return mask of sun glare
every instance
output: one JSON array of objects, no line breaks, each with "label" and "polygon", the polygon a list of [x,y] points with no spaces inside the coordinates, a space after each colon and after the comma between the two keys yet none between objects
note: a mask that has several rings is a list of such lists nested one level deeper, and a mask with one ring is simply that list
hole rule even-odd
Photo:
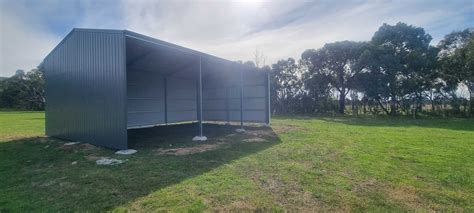
[{"label": "sun glare", "polygon": [[237,1],[240,6],[241,4],[241,6],[246,8],[253,9],[260,7],[263,3],[265,1],[261,0],[239,0],[241,1]]}]

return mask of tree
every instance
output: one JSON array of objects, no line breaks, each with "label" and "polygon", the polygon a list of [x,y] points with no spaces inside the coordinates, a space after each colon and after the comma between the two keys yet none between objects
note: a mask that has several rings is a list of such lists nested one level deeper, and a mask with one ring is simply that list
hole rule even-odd
[{"label": "tree", "polygon": [[442,77],[446,82],[447,86],[452,88],[452,91],[456,89],[458,84],[465,84],[469,93],[469,114],[473,116],[474,112],[473,96],[474,90],[474,29],[467,29],[459,32],[454,32],[447,35],[440,42],[438,46],[441,50],[439,55],[440,59]]},{"label": "tree", "polygon": [[440,55],[439,53],[440,58],[443,58],[447,56],[453,55],[456,50],[465,46],[468,42],[474,35],[474,28],[469,28],[462,31],[456,31],[448,34],[444,36],[443,40],[439,41],[438,47],[440,50]]},{"label": "tree", "polygon": [[254,62],[256,67],[259,68],[264,67],[266,66],[265,62],[266,64],[266,56],[257,48],[256,47],[254,54],[254,60],[255,60]]},{"label": "tree", "polygon": [[306,71],[303,72],[302,79],[304,86],[305,94],[307,102],[304,107],[306,112],[311,112],[309,113],[318,112],[324,112],[329,111],[334,109],[331,96],[331,92],[332,88],[330,82],[330,77],[324,73],[312,73],[307,70],[313,69],[310,61],[302,59],[300,62],[300,66]]},{"label": "tree", "polygon": [[333,43],[325,44],[323,48],[316,50],[313,49],[307,50],[302,54],[302,59],[310,63],[309,70],[308,68],[309,75],[307,75],[307,83],[312,81],[308,80],[316,77],[322,79],[326,78],[330,85],[338,91],[339,95],[339,113],[344,114],[346,96],[350,90],[354,88],[354,78],[363,71],[358,62],[364,50],[366,44],[361,42],[343,41]]},{"label": "tree", "polygon": [[18,109],[39,110],[43,110],[45,101],[44,94],[44,82],[43,73],[38,69],[34,69],[26,73],[22,70],[17,70],[15,75],[0,82],[0,108],[14,108]]},{"label": "tree", "polygon": [[34,110],[43,110],[44,108],[45,103],[44,78],[44,73],[39,69],[34,69],[32,70],[26,74],[26,77],[27,81],[25,82],[25,86],[28,92],[29,101],[30,105],[30,108]]},{"label": "tree", "polygon": [[383,24],[374,35],[371,40],[371,53],[366,55],[365,66],[370,69],[371,75],[369,83],[373,84],[377,84],[377,89],[372,91],[378,92],[373,96],[388,98],[390,102],[390,114],[393,115],[397,114],[398,100],[405,95],[422,90],[420,82],[427,75],[433,71],[433,57],[436,50],[431,48],[429,44],[432,38],[429,34],[426,34],[423,28],[417,27],[403,23],[398,23],[394,25]]},{"label": "tree", "polygon": [[290,58],[286,60],[280,60],[276,63],[272,65],[271,82],[271,93],[272,109],[279,113],[294,113],[298,107],[299,101],[298,99],[301,95],[303,93],[302,88],[302,82],[299,76],[301,76],[300,72],[300,68],[294,59]]}]

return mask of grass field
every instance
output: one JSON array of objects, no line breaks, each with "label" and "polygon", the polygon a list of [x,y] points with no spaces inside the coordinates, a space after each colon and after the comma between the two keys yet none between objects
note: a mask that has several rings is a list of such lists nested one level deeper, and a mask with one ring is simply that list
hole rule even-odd
[{"label": "grass field", "polygon": [[[205,134],[211,139],[204,143],[191,142],[196,126],[185,125],[129,131],[129,140],[132,147],[140,152],[131,156],[116,156],[113,151],[84,144],[65,146],[63,141],[43,137],[44,114],[35,112],[0,112],[0,211],[99,211],[103,210],[134,211],[168,210],[177,211],[245,210],[362,211],[474,211],[474,121],[465,119],[429,119],[415,120],[404,118],[296,117],[278,117],[272,120],[272,127],[248,127],[245,134],[234,133],[235,127],[209,124],[205,126]],[[112,166],[97,166],[94,161],[101,157],[111,157],[128,161],[123,164]]]}]

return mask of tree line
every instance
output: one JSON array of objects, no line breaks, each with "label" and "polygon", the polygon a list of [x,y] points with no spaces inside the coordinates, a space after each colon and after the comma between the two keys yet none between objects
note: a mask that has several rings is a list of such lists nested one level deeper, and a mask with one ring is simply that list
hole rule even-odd
[{"label": "tree line", "polygon": [[[280,60],[270,66],[265,66],[265,59],[262,53],[257,50],[255,54],[255,62],[244,62],[271,72],[271,106],[273,114],[289,114],[338,113],[365,114],[414,115],[421,113],[450,116],[474,115],[474,28],[448,34],[435,46],[430,45],[432,37],[421,28],[403,23],[392,25],[384,24],[375,32],[370,41],[359,42],[351,41],[340,41],[326,44],[320,49],[309,49],[303,52],[299,61],[292,58]],[[27,110],[44,110],[44,84],[43,73],[39,67],[28,72],[19,69],[13,77],[0,79],[0,108],[9,108]],[[462,88],[466,89],[468,94],[462,94]]]},{"label": "tree line", "polygon": [[[274,64],[261,68],[271,71],[271,92],[272,112],[277,114],[300,113],[325,113],[329,112],[358,114],[363,113],[396,115],[401,114],[415,115],[422,112],[427,114],[446,115],[473,115],[474,69],[474,29],[468,29],[458,32],[453,32],[447,35],[435,46],[430,45],[432,37],[421,28],[403,23],[392,25],[384,24],[375,32],[370,41],[361,42],[347,41],[341,41],[325,44],[322,48],[305,50],[298,61],[292,58],[280,60]],[[467,94],[462,94],[463,89],[467,90]]]},{"label": "tree line", "polygon": [[36,68],[26,73],[24,70],[17,70],[15,74],[12,77],[0,79],[0,109],[8,109],[31,110],[44,110],[45,101],[44,82],[43,72],[40,69]]}]

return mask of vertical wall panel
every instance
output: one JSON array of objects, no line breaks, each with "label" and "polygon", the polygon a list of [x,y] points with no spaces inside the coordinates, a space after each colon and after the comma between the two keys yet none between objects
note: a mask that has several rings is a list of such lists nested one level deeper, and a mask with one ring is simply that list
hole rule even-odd
[{"label": "vertical wall panel", "polygon": [[73,30],[44,61],[46,100],[46,135],[76,141],[87,142],[96,145],[119,149],[127,148],[126,93],[125,43],[123,31]]},{"label": "vertical wall panel", "polygon": [[[240,73],[242,68],[244,70],[243,77],[243,120],[247,122],[267,122],[268,106],[267,101],[268,95],[267,76],[267,72],[260,72],[256,70],[248,70],[248,67],[241,65],[236,65],[232,70],[222,70],[220,75],[208,75],[204,81],[203,90],[203,114],[204,120],[211,121],[240,121]],[[218,66],[211,69],[220,69]]]},{"label": "vertical wall panel", "polygon": [[183,79],[179,78],[169,77],[167,80],[167,107],[168,115],[167,113],[168,123],[189,121],[193,121],[197,120],[197,103],[196,99],[197,93],[197,84],[196,80],[192,79]]},{"label": "vertical wall panel", "polygon": [[158,70],[152,71],[147,71],[135,69],[129,67],[127,71],[127,100],[128,118],[127,125],[129,128],[143,126],[151,126],[165,123],[165,116],[164,85],[164,78]]},{"label": "vertical wall panel", "polygon": [[243,72],[243,120],[253,122],[267,122],[267,109],[268,105],[266,104],[267,94],[267,81],[267,72],[262,72],[255,70]]}]

